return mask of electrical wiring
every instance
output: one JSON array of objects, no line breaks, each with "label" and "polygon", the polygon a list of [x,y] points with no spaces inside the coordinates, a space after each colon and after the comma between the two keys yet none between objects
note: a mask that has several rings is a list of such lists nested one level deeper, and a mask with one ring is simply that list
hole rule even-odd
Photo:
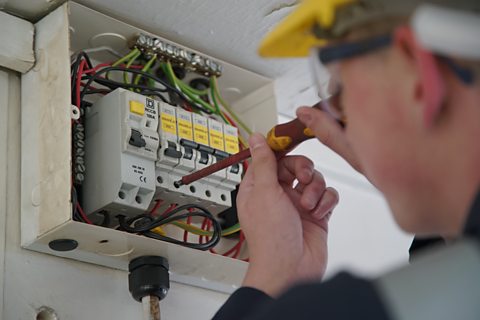
[{"label": "electrical wiring", "polygon": [[83,221],[89,224],[93,224],[93,223],[87,216],[78,202],[78,200],[74,208],[78,211],[78,212]]},{"label": "electrical wiring", "polygon": [[[121,65],[123,63],[124,63],[129,60],[139,52],[141,51],[136,47],[127,54],[113,63],[112,64],[113,68],[114,67]],[[108,73],[104,76],[108,79],[109,79],[109,73],[107,72]]]},{"label": "electrical wiring", "polygon": [[[210,231],[205,230],[190,224],[187,222],[179,221],[175,221],[171,223],[171,224],[184,230],[196,235],[203,236],[211,236],[214,234]],[[235,224],[234,226],[228,228],[221,231],[221,236],[227,236],[231,235],[240,231],[241,229],[239,224]]]},{"label": "electrical wiring", "polygon": [[210,87],[211,91],[211,93],[210,97],[212,102],[215,107],[216,113],[217,114],[221,117],[224,122],[228,124],[231,124],[226,118],[220,108],[217,102],[213,89],[213,87]]},{"label": "electrical wiring", "polygon": [[[154,64],[157,58],[157,56],[155,53],[152,57],[145,65],[142,69],[143,72],[148,72]],[[137,75],[135,78],[134,83],[136,85],[138,85],[142,77],[141,75]]]},{"label": "electrical wiring", "polygon": [[[144,65],[134,64],[143,53],[135,47],[128,54],[112,63],[103,63],[93,66],[86,52],[79,52],[71,67],[72,75],[72,103],[83,109],[89,102],[84,100],[86,95],[101,94],[106,94],[117,88],[123,88],[133,90],[147,96],[156,96],[163,101],[173,105],[177,104],[189,111],[215,115],[221,117],[224,122],[232,125],[237,126],[231,113],[224,112],[223,108],[227,110],[217,88],[212,85],[208,89],[200,90],[193,88],[177,77],[174,72],[170,62],[160,65],[169,81],[150,73],[158,58],[155,54]],[[215,226],[218,222],[212,217],[210,223],[214,230],[204,230],[190,223],[192,217],[199,216],[207,218],[208,214],[199,209],[194,212],[182,214],[177,212],[178,208],[171,208],[171,212],[175,212],[175,219],[167,220],[172,216],[170,212],[166,211],[156,219],[149,221],[154,224],[158,219],[162,223],[145,231],[137,232],[153,238],[164,237],[160,240],[170,241],[172,239],[165,235],[161,229],[154,229],[165,224],[171,224],[184,230],[184,237],[188,238],[188,232],[200,236],[209,237],[212,242],[216,236],[226,236],[237,233],[241,230],[238,224],[222,231],[220,227],[216,231]],[[76,200],[72,210],[76,220],[92,223],[81,207],[80,203]],[[128,224],[121,227],[132,233],[132,225],[139,221],[133,220]],[[124,74],[123,82],[114,80],[119,78],[113,76],[114,72]],[[146,85],[142,78],[153,81],[155,85]],[[246,145],[243,137],[239,136],[240,144]],[[170,93],[176,96],[169,99],[165,93]],[[174,103],[168,100],[179,101],[176,97],[181,99],[181,103]],[[155,213],[161,205],[157,203]],[[173,239],[171,242],[175,243],[180,240]],[[217,79],[210,79],[212,84]],[[109,79],[107,75],[111,75],[113,79]],[[140,217],[136,220],[147,219]]]},{"label": "electrical wiring", "polygon": [[[134,55],[133,55],[129,61],[128,61],[126,65],[126,69],[129,69],[131,66],[138,58],[141,54],[141,51],[139,51]],[[123,75],[123,79],[125,84],[130,84],[130,82],[128,78],[128,72],[124,71]],[[131,88],[130,90],[132,90]]]},{"label": "electrical wiring", "polygon": [[200,105],[207,110],[209,110],[209,113],[216,113],[216,112],[215,108],[211,106],[211,105],[200,98],[191,90],[195,90],[185,84],[183,86],[178,84],[182,83],[181,81],[177,79],[175,75],[172,67],[170,63],[168,62],[162,66],[165,73],[173,85],[177,86],[185,95],[186,96],[193,102]]},{"label": "electrical wiring", "polygon": [[[186,242],[188,241],[188,231],[186,230],[184,230],[183,237],[183,241]],[[185,224],[190,225],[192,218],[190,217],[189,216],[186,220]]]},{"label": "electrical wiring", "polygon": [[220,90],[219,92],[217,77],[213,76],[211,78],[211,87],[212,87],[217,98],[220,103],[226,110],[235,120],[250,136],[253,132],[238,116],[229,105],[223,98],[220,94]]},{"label": "electrical wiring", "polygon": [[[238,258],[239,255],[244,241],[244,237],[242,232],[240,232],[239,241],[230,249],[220,255],[227,256],[233,255],[230,257],[234,258]],[[211,221],[204,219],[203,223],[201,228],[207,231],[211,228]],[[219,254],[221,253],[216,252],[212,247],[209,251],[215,254]],[[203,236],[199,236],[199,242],[203,244]],[[207,235],[206,239],[209,240],[209,238]]]},{"label": "electrical wiring", "polygon": [[181,80],[176,76],[172,66],[170,62],[169,62],[162,64],[162,69],[169,79],[169,80],[180,88],[180,89],[188,91],[193,94],[200,96],[204,96],[208,95],[208,89],[203,90],[199,90],[192,87],[187,84]]},{"label": "electrical wiring", "polygon": [[[82,101],[86,93],[86,87],[90,86],[92,82],[96,82],[100,84],[104,83],[108,83],[113,84],[119,87],[127,88],[127,87],[144,89],[153,92],[163,92],[168,91],[173,92],[179,96],[180,98],[190,104],[190,100],[179,90],[168,83],[152,74],[140,70],[132,69],[127,69],[120,67],[107,67],[97,71],[96,73],[88,76],[88,80],[85,84],[85,86],[80,96]],[[134,74],[140,74],[144,77],[151,79],[165,87],[163,89],[155,87],[150,87],[131,84],[126,85],[112,80],[100,77],[100,75],[109,72],[113,72],[115,71],[122,72],[126,72]],[[205,109],[198,105],[194,105],[194,107],[208,114],[213,113],[210,111]]]},{"label": "electrical wiring", "polygon": [[[172,243],[177,244],[191,248],[202,250],[208,250],[213,247],[219,242],[221,234],[221,227],[219,223],[208,210],[200,206],[194,204],[190,204],[177,207],[159,217],[154,218],[149,214],[142,214],[132,218],[128,219],[123,215],[116,215],[121,229],[127,232],[141,234],[145,236]],[[169,237],[160,235],[151,231],[154,228],[177,221],[186,219],[189,217],[202,217],[210,221],[213,226],[213,236],[205,243],[195,243],[185,242]],[[181,213],[182,212],[191,209],[196,209],[193,212]]]}]

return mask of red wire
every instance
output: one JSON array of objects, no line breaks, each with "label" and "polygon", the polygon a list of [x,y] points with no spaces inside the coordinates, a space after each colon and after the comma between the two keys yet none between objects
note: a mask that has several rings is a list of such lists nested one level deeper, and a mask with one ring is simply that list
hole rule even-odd
[{"label": "red wire", "polygon": [[[188,242],[188,231],[186,230],[184,230],[183,239],[184,242]],[[192,217],[190,216],[189,216],[186,221],[187,224],[190,224],[191,222]]]},{"label": "red wire", "polygon": [[158,200],[157,200],[155,205],[154,206],[150,211],[149,213],[152,215],[155,215],[156,213],[156,212],[164,201],[160,199]]},{"label": "red wire", "polygon": [[[229,256],[232,254],[234,254],[230,257],[237,259],[239,255],[244,241],[244,236],[242,232],[241,231],[239,241],[230,249],[222,254],[224,256]],[[201,227],[203,230],[210,231],[211,226],[212,228],[212,223],[210,219],[204,219],[204,220]],[[199,239],[200,244],[204,243],[203,242],[203,237],[205,236],[200,236]],[[209,251],[215,254],[219,254],[221,253],[216,252],[213,248]],[[208,242],[209,238],[210,237],[206,236],[205,237]]]},{"label": "red wire", "polygon": [[170,206],[160,215],[163,216],[167,214],[177,207],[177,204],[173,203],[174,204],[170,204]]},{"label": "red wire", "polygon": [[[98,71],[98,69],[105,67],[108,67],[112,65],[111,61],[110,63],[104,63],[96,65],[94,68],[88,69],[83,72],[85,73],[90,73]],[[141,65],[131,65],[130,68],[133,69],[141,69],[145,66]],[[117,67],[121,67],[126,68],[126,66],[125,64],[122,64],[117,66]]]},{"label": "red wire", "polygon": [[93,223],[86,215],[78,202],[76,203],[76,207],[79,213],[84,221],[89,224],[93,224]]},{"label": "red wire", "polygon": [[86,64],[86,60],[82,60],[79,66],[76,82],[76,105],[79,109],[81,104],[80,99],[80,95],[81,79],[83,72],[83,70]]},{"label": "red wire", "polygon": [[226,112],[223,112],[223,114],[227,119],[230,123],[230,124],[236,128],[238,128],[237,125],[232,119]]}]

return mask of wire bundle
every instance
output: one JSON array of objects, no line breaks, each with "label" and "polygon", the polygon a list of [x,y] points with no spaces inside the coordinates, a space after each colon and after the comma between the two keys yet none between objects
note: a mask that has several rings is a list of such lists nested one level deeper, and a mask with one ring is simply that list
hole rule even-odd
[{"label": "wire bundle", "polygon": [[[208,250],[214,247],[220,241],[221,233],[221,227],[219,223],[208,210],[200,206],[193,204],[189,204],[187,205],[179,206],[156,218],[152,217],[152,215],[148,213],[138,215],[132,218],[127,218],[123,215],[118,215],[115,217],[119,220],[120,229],[131,233],[137,233],[152,238],[176,244],[195,249],[204,250]],[[207,242],[198,243],[179,240],[153,232],[152,229],[171,223],[184,220],[193,217],[202,217],[208,221],[213,225],[213,230],[211,238],[209,238]]]},{"label": "wire bundle", "polygon": [[[76,55],[71,67],[72,104],[76,105],[84,116],[84,108],[91,104],[85,100],[88,95],[97,94],[106,94],[118,88],[123,88],[134,91],[147,96],[154,96],[163,101],[172,105],[177,105],[189,111],[205,114],[238,128],[237,123],[246,134],[251,134],[251,130],[234,112],[220,94],[217,78],[213,75],[209,80],[209,88],[202,90],[195,89],[178,78],[173,69],[172,64],[168,61],[159,63],[159,68],[166,77],[162,78],[154,75],[153,70],[158,61],[157,55],[143,56],[139,49],[133,48],[128,54],[113,62],[104,63],[93,66],[87,53],[81,52]],[[227,236],[241,231],[239,223],[229,228],[222,230],[218,222],[208,210],[192,204],[179,207],[172,205],[160,217],[153,217],[153,213],[159,206],[158,202],[152,211],[132,218],[128,218],[122,215],[117,216],[121,229],[128,232],[137,233],[153,238],[201,250],[209,250],[214,253],[213,247],[217,244],[221,236]],[[93,223],[83,211],[77,193],[77,188],[81,188],[82,179],[75,179],[75,174],[72,178],[73,219],[91,224]],[[184,230],[183,241],[166,236],[160,226],[171,224]],[[240,233],[238,243],[222,255],[238,257],[245,237]],[[191,224],[193,216],[199,216],[204,218],[204,223],[201,228]],[[188,242],[188,232],[199,236],[199,243]],[[72,128],[83,128],[83,116],[78,120],[72,122]],[[240,145],[242,149],[248,147],[247,141],[239,134]],[[109,213],[104,213],[104,218],[100,225],[108,225],[110,218]],[[244,167],[244,173],[249,163],[245,162]],[[114,80],[120,78],[123,74],[123,81]],[[71,155],[76,159],[76,154]],[[180,213],[185,210],[189,212]]]}]

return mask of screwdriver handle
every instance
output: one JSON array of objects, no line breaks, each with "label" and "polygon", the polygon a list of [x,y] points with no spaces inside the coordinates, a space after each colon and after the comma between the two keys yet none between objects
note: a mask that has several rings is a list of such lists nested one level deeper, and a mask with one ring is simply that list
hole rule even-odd
[{"label": "screwdriver handle", "polygon": [[[307,140],[314,138],[315,136],[313,132],[310,128],[305,127],[301,121],[297,117],[295,119],[283,124],[279,124],[273,127],[267,134],[267,142],[270,147],[273,151],[280,152],[289,152],[301,143]],[[318,103],[312,107],[315,108],[319,108],[320,106]]]}]

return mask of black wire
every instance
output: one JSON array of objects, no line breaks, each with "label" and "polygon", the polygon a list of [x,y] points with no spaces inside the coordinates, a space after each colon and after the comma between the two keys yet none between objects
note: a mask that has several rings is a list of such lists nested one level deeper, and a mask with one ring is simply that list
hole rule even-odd
[{"label": "black wire", "polygon": [[[142,90],[137,93],[144,95],[156,96],[164,102],[173,105],[175,104],[168,100],[161,93],[169,91],[167,89],[155,88],[150,87],[141,85],[127,84],[108,79],[102,79],[95,79],[94,82],[107,87],[111,90],[121,87],[127,89],[137,89]],[[85,95],[91,94],[104,93],[108,93],[108,89],[88,89],[85,93]],[[81,79],[89,79],[93,76],[88,75],[84,75]]]},{"label": "black wire", "polygon": [[77,207],[78,201],[78,197],[77,192],[75,187],[72,187],[71,191],[72,203],[73,216],[74,220],[79,221],[86,223],[86,222],[83,218],[79,213]]},{"label": "black wire", "polygon": [[[219,242],[221,235],[221,228],[220,224],[206,208],[193,204],[188,204],[176,208],[170,211],[170,212],[155,219],[148,214],[141,214],[128,219],[123,215],[118,215],[115,217],[119,220],[120,229],[132,233],[138,233],[148,237],[180,245],[191,248],[202,250],[207,250],[212,248]],[[175,221],[187,219],[189,217],[202,217],[211,220],[213,224],[213,233],[211,238],[205,243],[201,244],[181,241],[170,237],[160,235],[151,231],[152,229]],[[192,208],[197,209],[197,211],[180,214],[181,212]]]},{"label": "black wire", "polygon": [[[145,89],[149,90],[153,92],[156,91],[165,92],[166,89],[171,92],[175,93],[183,100],[191,104],[197,109],[205,113],[210,114],[213,112],[196,104],[192,104],[190,100],[180,91],[163,80],[147,72],[142,71],[133,69],[128,69],[121,67],[105,67],[94,74],[90,76],[81,93],[80,99],[82,102],[87,90],[93,81],[97,82],[101,84],[98,80],[102,82],[107,81],[112,81],[120,87],[129,88],[134,88]],[[127,84],[106,79],[99,77],[102,73],[117,71],[143,75],[144,77],[149,78],[162,85],[167,89],[154,88],[148,87],[132,84]]]},{"label": "black wire", "polygon": [[[168,92],[168,89],[166,89],[150,87],[138,84],[127,84],[122,82],[118,82],[110,79],[102,78],[101,78],[94,79],[94,83],[95,82],[108,87],[111,89],[114,89],[120,87],[128,89],[138,89],[155,91],[164,92]],[[89,79],[93,77],[92,75],[84,75],[82,79]]]}]

